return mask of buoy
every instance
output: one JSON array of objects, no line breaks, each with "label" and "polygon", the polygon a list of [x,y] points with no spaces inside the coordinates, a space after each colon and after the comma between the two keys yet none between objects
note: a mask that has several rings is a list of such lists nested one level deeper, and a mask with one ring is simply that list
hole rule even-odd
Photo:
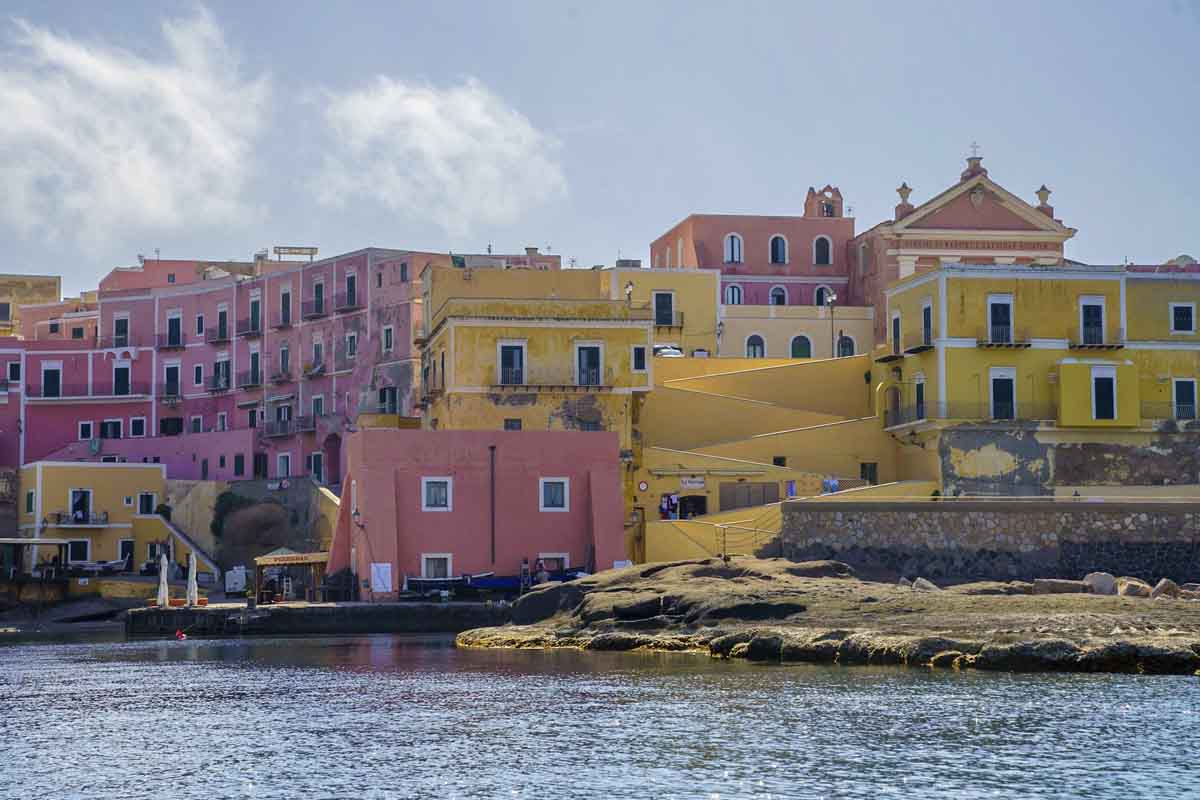
[{"label": "buoy", "polygon": [[187,638],[186,634],[180,629],[177,629],[175,636],[177,640],[186,640]]}]

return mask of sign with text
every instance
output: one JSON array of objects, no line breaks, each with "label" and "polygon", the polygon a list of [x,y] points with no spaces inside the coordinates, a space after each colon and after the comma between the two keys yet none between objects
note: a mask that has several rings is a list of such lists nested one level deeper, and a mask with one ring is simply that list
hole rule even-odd
[{"label": "sign with text", "polygon": [[706,479],[702,476],[698,477],[694,476],[680,477],[680,488],[684,490],[691,489],[704,489],[706,485]]}]

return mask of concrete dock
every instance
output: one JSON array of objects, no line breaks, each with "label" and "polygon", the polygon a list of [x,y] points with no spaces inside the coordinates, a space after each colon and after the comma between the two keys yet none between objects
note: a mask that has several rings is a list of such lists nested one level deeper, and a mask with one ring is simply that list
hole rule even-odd
[{"label": "concrete dock", "polygon": [[456,633],[473,628],[500,625],[509,622],[511,607],[496,604],[453,602],[362,603],[358,602],[324,603],[290,602],[260,606],[250,610],[242,603],[223,603],[204,607],[140,608],[130,610],[126,617],[126,634],[130,637],[172,637],[180,630],[190,637],[212,637],[288,635],[327,635],[381,633]]}]

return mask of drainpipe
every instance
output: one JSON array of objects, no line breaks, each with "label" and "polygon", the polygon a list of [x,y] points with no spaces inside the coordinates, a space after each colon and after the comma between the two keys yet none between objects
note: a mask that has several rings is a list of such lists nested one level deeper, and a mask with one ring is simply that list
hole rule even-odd
[{"label": "drainpipe", "polygon": [[494,568],[496,561],[496,510],[495,477],[495,469],[496,445],[489,445],[490,510],[490,528],[491,562]]}]

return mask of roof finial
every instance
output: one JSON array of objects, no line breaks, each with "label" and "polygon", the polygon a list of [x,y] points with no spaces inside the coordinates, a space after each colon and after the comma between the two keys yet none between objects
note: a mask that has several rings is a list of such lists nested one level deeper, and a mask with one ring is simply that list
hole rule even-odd
[{"label": "roof finial", "polygon": [[972,157],[979,157],[979,153],[980,147],[978,143],[973,140],[970,146],[971,153]]},{"label": "roof finial", "polygon": [[902,204],[907,204],[912,190],[907,184],[906,182],[902,182],[901,186],[896,189],[896,190],[900,197]]}]

